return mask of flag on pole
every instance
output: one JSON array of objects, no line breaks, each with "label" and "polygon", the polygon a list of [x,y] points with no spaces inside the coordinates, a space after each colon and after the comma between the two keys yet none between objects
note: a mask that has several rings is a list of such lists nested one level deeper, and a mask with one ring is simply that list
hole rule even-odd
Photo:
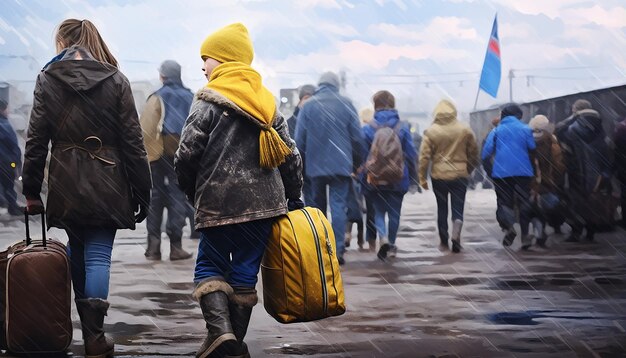
[{"label": "flag on pole", "polygon": [[497,21],[497,13],[494,20],[492,29],[480,78],[479,87],[481,89],[496,99],[501,77],[501,68],[500,47],[497,28],[498,28]]}]

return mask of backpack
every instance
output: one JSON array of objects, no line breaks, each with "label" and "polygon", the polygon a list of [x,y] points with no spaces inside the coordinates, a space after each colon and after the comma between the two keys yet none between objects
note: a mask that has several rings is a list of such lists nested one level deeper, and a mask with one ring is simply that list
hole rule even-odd
[{"label": "backpack", "polygon": [[364,167],[367,171],[367,182],[373,186],[384,185],[397,184],[403,179],[404,173],[404,155],[401,141],[398,134],[401,123],[400,122],[392,128],[388,127],[380,127],[373,123],[370,125],[376,130],[369,154]]}]

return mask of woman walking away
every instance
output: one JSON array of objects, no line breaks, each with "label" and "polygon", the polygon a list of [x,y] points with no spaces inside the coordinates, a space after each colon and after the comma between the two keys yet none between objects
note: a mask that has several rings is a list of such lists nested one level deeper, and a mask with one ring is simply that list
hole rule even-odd
[{"label": "woman walking away", "polygon": [[195,227],[201,232],[194,279],[196,286],[192,296],[199,301],[208,333],[195,357],[250,357],[244,340],[252,310],[258,299],[255,287],[262,257],[275,219],[287,212],[288,204],[292,208],[301,207],[302,162],[294,142],[289,136],[286,121],[278,111],[272,94],[262,83],[261,76],[250,66],[253,58],[253,48],[247,29],[240,22],[225,27],[208,36],[200,48],[204,74],[208,81],[207,86],[198,92],[182,135],[175,160],[175,166],[181,188],[195,205]]},{"label": "woman walking away", "polygon": [[448,249],[448,207],[449,195],[451,200],[453,228],[451,237],[452,243],[452,251],[458,253],[461,249],[461,236],[465,199],[469,176],[479,163],[478,147],[473,133],[467,125],[460,123],[457,119],[457,110],[453,103],[447,100],[443,100],[435,107],[433,124],[425,131],[420,150],[419,167],[419,182],[424,189],[428,189],[427,176],[428,170],[431,166],[431,182],[436,197],[438,210],[438,229],[441,247]]},{"label": "woman walking away", "polygon": [[[389,91],[378,91],[373,97],[375,112],[373,121],[363,127],[363,131],[368,149],[367,160],[365,167],[366,171],[362,173],[362,181],[366,190],[370,192],[367,196],[372,200],[375,216],[375,226],[381,241],[377,256],[383,261],[388,255],[395,258],[397,251],[396,240],[399,224],[403,198],[410,186],[412,194],[417,191],[417,176],[416,163],[417,155],[408,126],[402,124],[395,108],[395,98]],[[388,218],[388,226],[385,222],[386,214]]]},{"label": "woman walking away", "polygon": [[40,197],[49,143],[52,141],[48,180],[47,213],[49,225],[65,229],[69,238],[69,251],[75,301],[81,322],[86,357],[110,357],[114,350],[113,342],[104,335],[103,322],[109,306],[107,300],[109,285],[112,246],[117,229],[135,228],[135,223],[145,220],[149,204],[151,184],[150,172],[139,123],[129,82],[118,69],[118,64],[93,24],[87,20],[68,19],[61,23],[56,34],[56,47],[58,54],[43,69],[37,78],[25,152],[23,176],[23,192],[27,200],[27,211],[31,214],[39,213],[44,209]]}]

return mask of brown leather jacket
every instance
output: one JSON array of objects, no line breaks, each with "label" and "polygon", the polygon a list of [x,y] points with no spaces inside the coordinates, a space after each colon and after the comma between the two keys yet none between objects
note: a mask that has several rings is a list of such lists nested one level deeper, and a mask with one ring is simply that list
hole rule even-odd
[{"label": "brown leather jacket", "polygon": [[39,198],[44,177],[44,170],[50,142],[52,143],[48,177],[47,214],[49,225],[62,228],[77,226],[90,226],[120,228],[135,228],[134,209],[139,197],[148,198],[151,185],[150,172],[133,98],[128,80],[117,68],[94,60],[83,48],[71,47],[62,58],[48,65],[38,76],[34,93],[34,103],[29,124],[23,173],[23,192],[26,197]]},{"label": "brown leather jacket", "polygon": [[274,169],[261,168],[259,164],[259,127],[253,124],[256,120],[227,98],[212,90],[205,88],[198,92],[181,136],[180,145],[175,158],[175,166],[181,188],[193,202],[196,212],[195,217],[196,229],[223,225],[234,224],[278,216],[287,212],[286,199],[298,199],[301,193],[302,183],[302,160],[294,142],[289,136],[286,122],[280,113],[276,112],[273,125],[283,140],[294,151],[287,158],[285,163]]}]

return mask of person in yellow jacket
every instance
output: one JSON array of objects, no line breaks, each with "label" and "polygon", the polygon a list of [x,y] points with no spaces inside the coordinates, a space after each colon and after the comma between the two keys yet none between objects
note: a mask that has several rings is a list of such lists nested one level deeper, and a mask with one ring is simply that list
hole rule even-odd
[{"label": "person in yellow jacket", "polygon": [[203,70],[209,84],[198,92],[180,139],[180,145],[175,157],[175,167],[181,188],[193,203],[196,211],[195,226],[201,232],[194,278],[196,286],[192,295],[199,301],[207,329],[207,336],[195,357],[250,357],[244,341],[253,307],[259,300],[255,288],[262,258],[269,238],[273,222],[291,208],[304,206],[299,200],[302,187],[302,161],[294,141],[290,138],[286,121],[277,109],[272,93],[263,85],[261,75],[252,68],[253,48],[246,26],[237,23],[225,27],[208,36],[202,44],[200,54],[204,63]]},{"label": "person in yellow jacket", "polygon": [[479,154],[475,136],[469,127],[457,120],[457,110],[453,103],[448,100],[441,100],[435,108],[433,124],[425,131],[420,148],[418,176],[420,184],[423,188],[428,190],[427,174],[430,166],[432,187],[436,197],[438,210],[438,229],[441,247],[447,249],[450,236],[448,232],[448,207],[449,195],[451,200],[453,228],[451,237],[452,243],[452,251],[458,253],[462,248],[460,244],[465,198],[468,182],[468,178],[479,163]]}]

